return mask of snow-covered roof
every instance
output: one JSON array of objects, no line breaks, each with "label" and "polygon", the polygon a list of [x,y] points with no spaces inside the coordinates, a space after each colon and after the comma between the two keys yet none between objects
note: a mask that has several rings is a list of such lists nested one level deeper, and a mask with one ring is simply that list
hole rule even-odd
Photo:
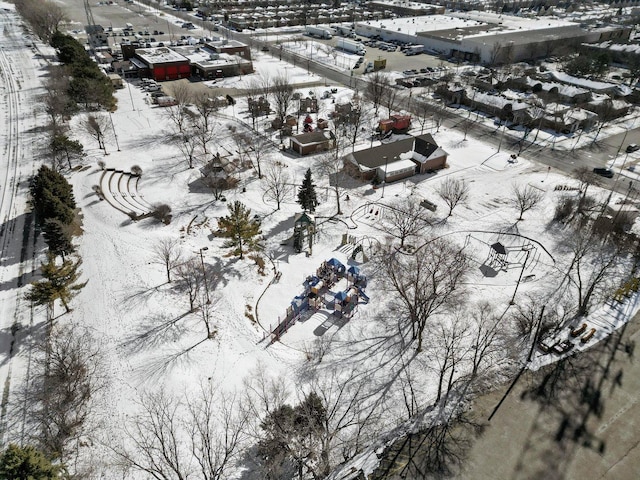
[{"label": "snow-covered roof", "polygon": [[155,65],[165,63],[171,63],[188,61],[188,59],[176,51],[166,47],[157,47],[155,48],[140,48],[135,50],[136,55],[145,62],[150,65]]},{"label": "snow-covered roof", "polygon": [[525,81],[527,85],[532,87],[536,85],[536,84],[540,84],[543,90],[547,92],[553,88],[557,88],[560,95],[567,97],[572,98],[576,96],[586,94],[590,92],[590,90],[576,86],[553,82],[545,82],[533,79],[527,76]]},{"label": "snow-covered roof", "polygon": [[384,165],[378,167],[380,170],[391,176],[392,175],[398,172],[406,171],[407,170],[416,167],[415,163],[411,160],[406,160],[408,159],[402,160],[403,159],[396,161],[387,163],[386,166]]},{"label": "snow-covered roof", "polygon": [[605,82],[590,80],[573,76],[563,72],[551,71],[547,73],[548,77],[553,78],[561,82],[568,84],[586,88],[590,90],[597,91],[613,90],[618,85]]}]

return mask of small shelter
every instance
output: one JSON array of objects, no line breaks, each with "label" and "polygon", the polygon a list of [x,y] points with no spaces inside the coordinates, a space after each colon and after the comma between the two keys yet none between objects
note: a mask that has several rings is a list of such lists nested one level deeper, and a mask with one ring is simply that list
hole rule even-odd
[{"label": "small shelter", "polygon": [[491,265],[496,264],[501,268],[505,268],[507,264],[507,259],[508,253],[506,249],[499,241],[491,245],[489,260]]}]

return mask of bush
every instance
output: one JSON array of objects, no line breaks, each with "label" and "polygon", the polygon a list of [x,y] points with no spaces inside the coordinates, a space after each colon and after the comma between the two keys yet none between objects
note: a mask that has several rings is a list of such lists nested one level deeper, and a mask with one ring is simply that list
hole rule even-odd
[{"label": "bush", "polygon": [[160,204],[155,206],[150,215],[157,220],[162,222],[168,225],[171,221],[172,217],[171,213],[171,209],[168,205],[164,204]]},{"label": "bush", "polygon": [[576,202],[573,198],[565,196],[561,198],[556,206],[555,211],[554,218],[553,216],[554,221],[565,223],[573,214],[575,210],[576,206]]},{"label": "bush", "polygon": [[131,167],[131,173],[135,176],[141,176],[143,171],[142,170],[138,165],[135,165]]}]

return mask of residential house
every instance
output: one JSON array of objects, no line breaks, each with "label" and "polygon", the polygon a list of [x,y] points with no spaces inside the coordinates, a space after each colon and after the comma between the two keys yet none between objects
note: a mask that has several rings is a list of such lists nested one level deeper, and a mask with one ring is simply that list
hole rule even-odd
[{"label": "residential house", "polygon": [[290,138],[290,148],[302,156],[329,150],[335,147],[336,143],[334,133],[325,129],[324,131],[316,131],[295,135]]},{"label": "residential house", "polygon": [[353,176],[366,180],[371,180],[375,177],[390,182],[410,177],[414,175],[444,168],[449,154],[437,145],[431,134],[424,134],[419,136],[385,144],[373,148],[350,153],[345,158],[345,170]]}]

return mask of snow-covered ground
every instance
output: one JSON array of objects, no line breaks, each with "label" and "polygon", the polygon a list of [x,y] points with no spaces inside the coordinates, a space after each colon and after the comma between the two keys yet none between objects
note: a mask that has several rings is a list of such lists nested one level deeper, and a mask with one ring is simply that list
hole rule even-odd
[{"label": "snow-covered ground", "polygon": [[[567,264],[558,244],[558,231],[550,226],[558,196],[568,194],[556,186],[577,187],[578,182],[550,171],[524,156],[517,159],[451,129],[442,128],[432,136],[449,153],[448,168],[433,175],[418,176],[377,189],[353,179],[346,180],[342,201],[343,214],[330,221],[336,211],[334,193],[327,178],[320,173],[318,156],[300,157],[272,148],[264,155],[264,165],[277,161],[285,165],[292,182],[299,185],[308,167],[313,171],[321,202],[317,212],[318,230],[311,255],[296,252],[288,241],[293,233],[293,217],[300,209],[291,196],[278,211],[264,199],[264,184],[250,168],[241,172],[238,188],[225,193],[226,202],[215,201],[211,193],[198,187],[199,169],[190,169],[175,145],[167,141],[170,127],[165,110],[150,103],[149,98],[136,84],[117,91],[118,109],[110,115],[115,136],[107,139],[107,156],[81,126],[85,113],[71,120],[71,135],[83,143],[87,154],[81,169],[68,174],[82,215],[83,233],[77,240],[86,286],[73,301],[73,312],[59,317],[58,323],[86,325],[100,342],[111,387],[102,394],[100,414],[105,436],[116,442],[137,411],[137,401],[143,392],[191,393],[208,381],[224,389],[237,389],[260,368],[273,377],[285,379],[298,394],[308,388],[310,369],[319,377],[337,371],[346,377],[355,369],[377,393],[397,369],[392,332],[399,313],[393,309],[393,293],[387,289],[374,253],[376,245],[393,241],[379,227],[392,203],[425,198],[438,205],[431,235],[450,239],[472,257],[473,270],[465,285],[470,307],[482,300],[489,301],[497,315],[506,311],[517,287],[516,305],[533,293],[553,304],[560,302],[553,291]],[[367,298],[348,321],[338,321],[330,310],[321,309],[297,322],[274,344],[269,334],[296,296],[302,293],[304,280],[332,257],[348,266],[357,266],[368,277]],[[216,335],[208,340],[198,312],[190,313],[187,295],[168,282],[153,250],[163,239],[177,239],[183,259],[203,259],[204,268],[217,272],[217,282],[210,286]],[[261,218],[268,266],[262,274],[253,260],[232,258],[216,233],[217,219],[228,213],[227,205],[239,199]],[[238,98],[235,106],[224,108],[216,118],[216,135],[211,149],[233,159],[237,148],[230,132],[247,130],[246,99]],[[638,309],[638,302],[634,298],[621,305],[602,305],[583,320],[598,330],[593,339],[575,349],[588,348],[628,320]],[[262,55],[256,59],[257,75],[219,81],[214,86],[245,88],[254,77],[285,74],[295,83],[322,82],[302,68],[275,62],[272,56]],[[446,206],[435,191],[446,178],[464,179],[470,186],[470,201],[446,218]],[[513,184],[532,186],[544,196],[540,207],[517,222],[518,212],[510,203]],[[435,396],[437,359],[425,352],[420,356],[425,368],[417,372],[421,407],[431,404]],[[400,389],[389,388],[382,402],[387,410],[379,429],[385,431],[406,420]],[[123,211],[162,203],[171,206],[173,220],[167,225],[149,219],[133,222]],[[143,173],[135,189],[122,188],[105,177],[118,174],[102,168],[99,161],[107,168],[130,173],[132,166],[140,167]],[[491,245],[499,241],[510,251],[507,266],[488,269]],[[352,96],[349,90],[341,87],[334,97],[322,100],[318,117],[326,118],[336,98]],[[351,257],[354,245],[341,242],[345,234],[362,244],[369,261],[355,261]],[[559,357],[536,352],[531,367],[536,368]],[[107,186],[109,200],[100,200],[93,189],[97,185]],[[36,309],[36,325],[45,321],[45,309]],[[591,194],[604,200],[608,193],[591,186]],[[93,460],[108,462],[95,448]],[[364,138],[355,148],[366,148],[371,144]],[[318,98],[325,87],[312,88]],[[106,479],[116,477],[106,466]],[[16,296],[27,288],[10,290]]]}]

